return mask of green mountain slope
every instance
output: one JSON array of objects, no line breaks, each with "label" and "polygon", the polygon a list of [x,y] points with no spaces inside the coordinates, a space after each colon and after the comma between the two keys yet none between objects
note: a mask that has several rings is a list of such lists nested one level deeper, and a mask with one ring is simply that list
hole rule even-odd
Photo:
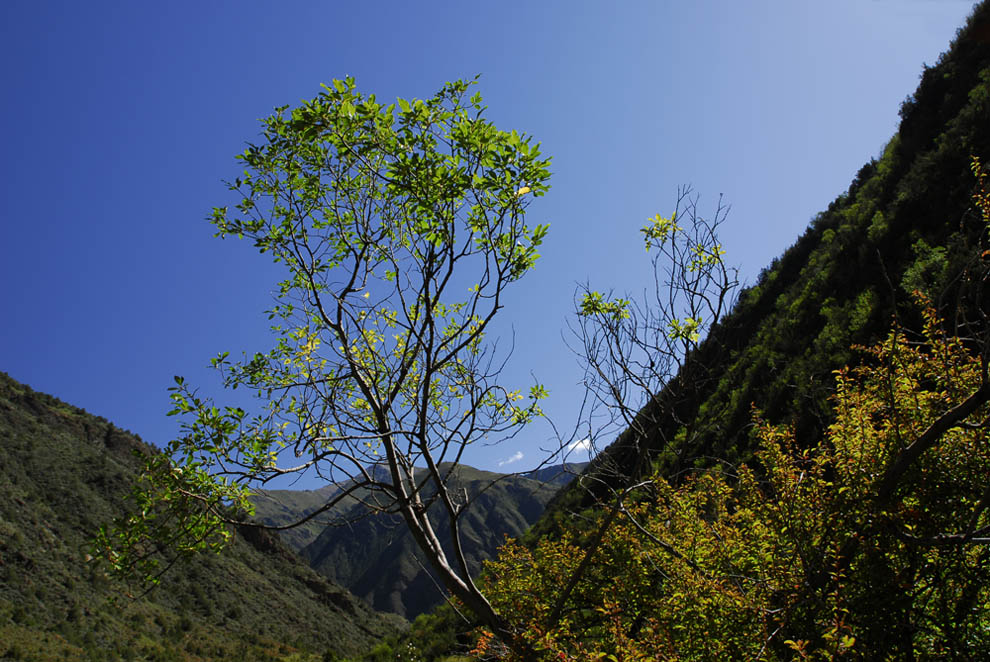
[{"label": "green mountain slope", "polygon": [[[355,654],[402,625],[399,619],[378,615],[353,596],[311,570],[271,535],[255,529],[243,530],[227,553],[176,566],[146,599],[125,599],[94,562],[87,562],[88,540],[100,525],[123,513],[124,499],[141,463],[133,454],[152,450],[135,437],[94,416],[20,384],[0,372],[0,659],[219,659],[267,660],[284,658],[294,650]],[[107,599],[117,595],[116,605]]]},{"label": "green mountain slope", "polygon": [[[357,493],[354,498],[296,528],[284,532],[286,542],[301,553],[315,569],[365,599],[378,610],[392,612],[411,618],[433,608],[442,601],[443,595],[426,568],[413,539],[398,516],[383,515],[369,516],[366,508],[356,502],[362,495]],[[462,541],[469,564],[477,573],[483,559],[491,558],[506,536],[519,537],[536,521],[555,492],[582,468],[583,464],[550,467],[520,475],[497,474],[461,465],[455,474],[456,492],[463,490],[474,500],[461,519]],[[325,503],[338,489],[331,486],[317,491],[270,491],[255,499],[258,520],[268,525],[284,525],[314,511]],[[442,517],[433,519],[442,541],[449,537],[449,523]],[[341,520],[352,522],[347,525],[331,525]]]},{"label": "green mountain slope", "polygon": [[[935,299],[947,320],[970,316],[977,307],[987,310],[986,302],[968,301],[957,277],[981,226],[972,206],[971,154],[990,163],[990,3],[981,3],[937,65],[924,68],[918,90],[902,104],[900,126],[879,157],[862,166],[847,191],[815,218],[797,242],[762,272],[757,283],[743,292],[733,313],[714,330],[657,402],[667,414],[645,442],[652,451],[653,465],[669,476],[716,459],[736,463],[749,459],[752,448],[750,434],[753,404],[772,422],[794,424],[798,439],[816,440],[831,419],[827,404],[833,381],[832,371],[857,359],[852,344],[870,345],[887,333],[893,316],[908,327],[918,327],[911,291],[920,288]],[[572,487],[563,491],[534,530],[534,536],[559,531],[568,526],[566,513],[589,505],[599,494]],[[627,430],[600,456],[588,471],[631,467],[638,442]]]}]

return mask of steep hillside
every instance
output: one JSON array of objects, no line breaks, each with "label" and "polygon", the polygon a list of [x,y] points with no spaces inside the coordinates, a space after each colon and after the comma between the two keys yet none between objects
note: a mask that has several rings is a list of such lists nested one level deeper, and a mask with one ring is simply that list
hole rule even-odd
[{"label": "steep hillside", "polygon": [[150,452],[150,447],[104,420],[19,384],[0,372],[0,658],[7,659],[136,659],[280,659],[295,650],[355,654],[400,626],[399,619],[380,617],[354,596],[312,571],[270,535],[246,529],[231,548],[220,556],[201,558],[173,569],[146,599],[125,599],[94,562],[87,560],[88,540],[102,524],[123,512],[124,500],[141,462],[135,455]]},{"label": "steep hillside", "polygon": [[[378,610],[392,612],[411,618],[432,608],[442,601],[442,593],[426,569],[413,539],[398,516],[367,516],[367,509],[353,499],[327,514],[319,516],[301,526],[285,532],[285,541],[310,561],[313,568],[365,599]],[[456,472],[457,493],[464,489],[474,500],[461,519],[462,540],[470,566],[477,572],[483,559],[491,558],[506,536],[519,537],[535,522],[556,490],[584,466],[580,464],[546,468],[520,476],[493,473],[462,466]],[[270,525],[285,524],[318,509],[337,488],[329,487],[315,491],[272,491],[256,499],[258,520]],[[445,540],[449,534],[449,524],[441,517],[434,519],[440,539]],[[346,526],[328,526],[332,521],[342,519],[354,522]]]},{"label": "steep hillside", "polygon": [[[974,182],[970,169],[971,154],[990,162],[990,5],[982,3],[935,66],[924,68],[918,90],[902,104],[900,126],[879,157],[862,166],[849,188],[815,218],[797,242],[762,272],[756,284],[743,292],[733,313],[716,328],[657,402],[667,422],[655,428],[646,443],[651,449],[654,466],[670,476],[717,459],[737,463],[750,458],[752,406],[759,408],[769,421],[794,424],[798,439],[816,440],[829,422],[828,398],[833,384],[832,371],[857,359],[850,346],[872,344],[885,334],[894,316],[907,327],[919,327],[910,292],[918,288],[936,299],[946,319],[972,318],[974,308],[988,309],[985,302],[973,302],[957,278],[981,227],[970,200]],[[567,527],[565,513],[592,503],[598,494],[574,487],[563,491],[534,530],[535,536]],[[638,442],[627,430],[588,469],[600,472],[603,466],[630,468]]]}]

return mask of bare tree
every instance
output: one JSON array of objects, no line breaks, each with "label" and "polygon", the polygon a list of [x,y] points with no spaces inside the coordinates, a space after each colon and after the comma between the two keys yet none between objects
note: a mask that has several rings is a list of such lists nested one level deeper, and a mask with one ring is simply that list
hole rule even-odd
[{"label": "bare tree", "polygon": [[[584,557],[556,598],[545,625],[549,630],[559,622],[573,590],[585,575],[610,527],[622,515],[628,516],[627,499],[638,490],[650,486],[649,476],[656,451],[677,452],[684,441],[666,437],[667,430],[681,428],[678,433],[686,437],[688,421],[678,421],[678,404],[697,390],[699,373],[691,363],[699,344],[718,321],[732,309],[738,284],[737,269],[728,265],[717,233],[729,210],[720,199],[711,218],[699,215],[698,197],[689,186],[678,190],[674,212],[668,217],[657,214],[641,229],[646,250],[651,254],[653,281],[640,298],[595,291],[588,285],[580,286],[576,295],[576,320],[570,327],[575,342],[572,348],[583,363],[587,391],[577,431],[571,439],[586,440],[597,456],[590,470],[581,475],[580,483],[605,510],[584,544]],[[605,450],[600,446],[618,437],[617,441]]]},{"label": "bare tree", "polygon": [[647,449],[671,448],[672,439],[658,438],[677,416],[675,404],[693,385],[686,382],[684,370],[713,326],[733,308],[738,282],[738,271],[726,263],[718,232],[729,211],[720,199],[710,218],[699,215],[698,197],[689,186],[679,189],[674,211],[669,218],[656,214],[642,229],[645,247],[651,257],[653,281],[640,298],[619,298],[612,292],[603,295],[585,284],[577,291],[575,321],[571,326],[575,352],[585,367],[585,384],[589,394],[581,415],[582,435],[594,444],[622,435],[621,446],[644,456],[637,463],[604,456],[600,462],[601,471],[613,477],[623,475],[630,479],[646,468]]}]

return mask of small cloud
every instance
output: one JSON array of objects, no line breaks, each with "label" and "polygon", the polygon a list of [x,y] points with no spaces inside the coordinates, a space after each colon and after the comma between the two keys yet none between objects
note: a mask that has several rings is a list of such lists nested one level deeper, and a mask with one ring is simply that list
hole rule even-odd
[{"label": "small cloud", "polygon": [[501,467],[521,460],[524,456],[521,451],[517,451],[516,453],[507,459],[499,462],[497,467]]},{"label": "small cloud", "polygon": [[582,452],[590,454],[591,448],[591,440],[587,437],[586,439],[578,440],[573,442],[567,446],[567,450],[569,453],[574,452]]}]

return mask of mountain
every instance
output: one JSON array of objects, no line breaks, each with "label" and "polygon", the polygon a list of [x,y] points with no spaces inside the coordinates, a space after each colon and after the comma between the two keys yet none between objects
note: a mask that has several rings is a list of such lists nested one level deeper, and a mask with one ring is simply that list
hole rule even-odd
[{"label": "mountain", "polygon": [[519,474],[523,477],[546,483],[557,485],[562,487],[568,484],[588,466],[589,462],[574,463],[576,462],[567,462],[560,464],[547,466]]},{"label": "mountain", "polygon": [[[283,532],[286,543],[298,551],[318,571],[366,600],[377,610],[391,612],[411,618],[433,608],[443,600],[443,595],[421,557],[415,542],[398,515],[369,515],[366,508],[356,501],[359,495],[325,515],[318,516],[303,525]],[[474,501],[461,519],[462,540],[473,575],[480,570],[482,560],[492,557],[504,538],[521,536],[540,515],[555,492],[584,468],[584,464],[569,463],[542,468],[522,474],[503,474],[483,471],[462,465],[457,468],[453,478],[454,492],[464,490]],[[255,498],[257,520],[268,525],[283,525],[315,511],[338,491],[337,485],[314,491],[269,491]],[[450,530],[445,518],[433,517],[440,540],[446,540]],[[345,526],[330,526],[333,520],[353,522]]]},{"label": "mountain", "polygon": [[[912,290],[925,291],[939,306],[944,319],[976,319],[978,309],[988,310],[987,301],[969,297],[958,277],[982,228],[971,199],[975,181],[971,171],[971,155],[990,163],[990,3],[981,3],[936,65],[924,68],[918,89],[901,104],[899,129],[876,158],[863,165],[848,188],[814,219],[801,237],[759,275],[758,281],[742,293],[734,310],[711,333],[651,407],[664,407],[667,414],[644,442],[652,449],[653,467],[670,477],[685,475],[684,469],[718,460],[735,464],[750,460],[752,407],[756,407],[769,422],[794,425],[798,439],[817,440],[831,421],[829,402],[836,368],[859,361],[854,345],[872,345],[887,334],[893,318],[908,328],[920,328],[920,321]],[[601,493],[572,487],[559,494],[533,530],[533,539],[545,534],[558,535],[573,523],[569,513],[592,505]],[[629,474],[639,441],[626,430],[587,470],[602,473],[605,466]]]},{"label": "mountain", "polygon": [[131,600],[88,556],[89,540],[100,526],[125,513],[125,498],[142,464],[141,456],[155,450],[107,421],[31,389],[0,372],[0,659],[176,659],[191,660],[227,658],[242,660],[280,660],[297,651],[351,655],[367,649],[375,641],[402,628],[401,619],[376,614],[366,604],[306,566],[273,535],[252,528],[238,532],[233,545],[221,555],[197,558],[174,567],[147,597]]}]

